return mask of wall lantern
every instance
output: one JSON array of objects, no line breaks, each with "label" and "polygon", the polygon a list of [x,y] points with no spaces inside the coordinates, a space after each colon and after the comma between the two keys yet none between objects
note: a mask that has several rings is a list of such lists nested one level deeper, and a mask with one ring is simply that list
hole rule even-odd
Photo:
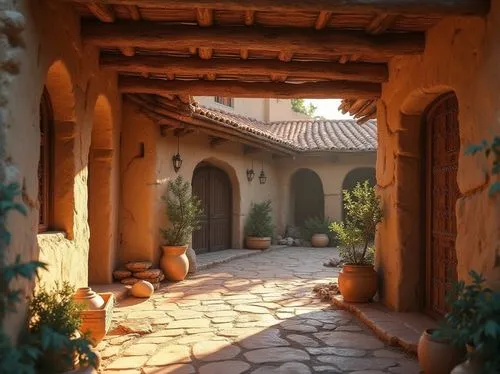
[{"label": "wall lantern", "polygon": [[259,176],[259,180],[260,184],[265,184],[267,180],[267,177],[264,172],[263,167],[263,160],[262,163],[262,168]]},{"label": "wall lantern", "polygon": [[252,182],[253,178],[254,180],[255,173],[253,167],[253,159],[252,161],[252,166],[251,168],[246,170],[246,173],[248,182]]},{"label": "wall lantern", "polygon": [[180,169],[182,165],[183,160],[182,159],[179,152],[179,136],[177,136],[178,140],[178,146],[177,153],[172,157],[172,161],[175,172],[177,173]]}]

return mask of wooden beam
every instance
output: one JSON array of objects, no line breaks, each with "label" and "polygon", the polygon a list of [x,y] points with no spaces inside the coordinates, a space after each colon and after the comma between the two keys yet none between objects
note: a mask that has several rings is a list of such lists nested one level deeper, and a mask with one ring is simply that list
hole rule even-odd
[{"label": "wooden beam", "polygon": [[316,20],[315,25],[315,29],[320,30],[320,29],[324,29],[327,26],[331,19],[332,15],[332,13],[327,11],[321,11],[319,14],[318,18]]},{"label": "wooden beam", "polygon": [[[198,25],[202,27],[209,27],[213,25],[214,21],[214,10],[206,8],[196,8],[196,14]],[[201,59],[211,59],[213,54],[212,48],[203,47],[199,46],[198,54]]]},{"label": "wooden beam", "polygon": [[377,14],[372,20],[366,28],[366,31],[370,34],[375,35],[379,35],[386,31],[389,27],[393,24],[397,17],[397,15],[385,14]]},{"label": "wooden beam", "polygon": [[247,48],[242,48],[240,51],[240,55],[241,59],[245,60],[248,59],[249,55],[249,52]]},{"label": "wooden beam", "polygon": [[245,13],[244,17],[244,21],[245,25],[249,26],[254,24],[255,20],[255,11],[251,10],[246,10]]},{"label": "wooden beam", "polygon": [[103,69],[133,73],[173,74],[184,75],[211,74],[250,75],[282,75],[321,80],[340,80],[374,82],[385,82],[388,78],[388,70],[385,64],[359,63],[353,64],[345,64],[325,62],[300,62],[294,61],[286,63],[274,60],[250,60],[222,59],[202,60],[195,57],[137,56],[130,58],[117,55],[101,55],[100,65]]},{"label": "wooden beam", "polygon": [[359,54],[391,57],[396,55],[421,54],[425,46],[425,33],[408,33],[388,34],[377,36],[371,36],[362,31],[316,30],[306,30],[294,28],[274,28],[225,26],[201,28],[197,26],[183,25],[170,25],[148,22],[120,23],[108,24],[92,22],[82,23],[82,32],[84,41],[95,46],[106,48],[135,47],[150,49],[184,49],[196,47],[223,49],[238,47],[259,50],[284,51],[337,56],[338,55],[359,53]]},{"label": "wooden beam", "polygon": [[120,52],[121,51],[123,55],[130,57],[134,56],[135,54],[135,49],[132,47],[124,47],[120,48]]},{"label": "wooden beam", "polygon": [[[486,15],[490,9],[490,0],[304,0],[300,1],[282,0],[98,0],[103,4],[130,5],[139,5],[145,8],[183,9],[201,8],[222,9],[228,11],[263,10],[270,12],[313,12],[328,11],[341,14],[366,14],[381,13],[421,15],[437,15],[441,16],[456,15]],[[96,0],[64,0],[70,2],[88,4]]]},{"label": "wooden beam", "polygon": [[137,6],[133,5],[128,5],[127,8],[131,17],[134,21],[138,21],[141,20],[141,15],[139,10]]},{"label": "wooden beam", "polygon": [[122,93],[164,94],[188,94],[194,96],[213,96],[259,98],[345,98],[354,97],[361,98],[378,98],[381,93],[381,84],[375,83],[335,81],[297,84],[277,83],[253,83],[234,81],[172,81],[129,76],[122,76],[119,81],[119,88]]},{"label": "wooden beam", "polygon": [[100,21],[108,23],[114,22],[116,18],[115,14],[112,7],[110,5],[102,4],[101,4],[97,2],[89,2],[87,5],[88,8]]}]

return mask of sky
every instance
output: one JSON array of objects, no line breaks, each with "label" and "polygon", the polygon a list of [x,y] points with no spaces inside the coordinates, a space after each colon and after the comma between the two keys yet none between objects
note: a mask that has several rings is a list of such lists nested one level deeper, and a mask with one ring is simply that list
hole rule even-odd
[{"label": "sky", "polygon": [[315,113],[316,116],[321,116],[327,119],[348,119],[353,118],[347,114],[343,114],[337,109],[340,104],[341,100],[339,99],[306,99],[305,101],[306,105],[310,103],[318,107]]}]

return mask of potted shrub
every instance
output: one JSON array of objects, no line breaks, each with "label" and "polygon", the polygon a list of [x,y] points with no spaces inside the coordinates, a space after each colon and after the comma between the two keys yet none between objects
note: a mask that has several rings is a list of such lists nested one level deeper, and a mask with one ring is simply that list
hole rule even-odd
[{"label": "potted shrub", "polygon": [[167,193],[161,198],[167,204],[167,209],[166,213],[168,218],[169,227],[160,231],[166,244],[162,247],[163,253],[160,262],[160,266],[166,278],[172,281],[182,281],[186,276],[189,269],[189,263],[186,253],[193,231],[199,229],[199,216],[202,214],[201,203],[198,197],[191,194],[191,190],[190,183],[184,180],[180,175],[177,178],[168,182]]},{"label": "potted shrub", "polygon": [[320,248],[325,247],[334,242],[333,234],[330,230],[331,220],[328,218],[322,219],[318,217],[309,218],[305,221],[304,226],[302,230],[303,236],[306,240],[310,241],[312,246]]},{"label": "potted shrub", "polygon": [[377,291],[377,275],[373,267],[374,255],[374,242],[377,224],[382,220],[383,215],[379,198],[375,193],[374,188],[370,186],[368,180],[363,183],[358,183],[352,191],[344,190],[343,192],[346,216],[345,222],[333,222],[330,228],[336,235],[340,245],[339,253],[344,265],[339,275],[338,282],[341,295],[349,302],[367,302],[371,300]]},{"label": "potted shrub", "polygon": [[273,234],[274,225],[273,227],[271,212],[272,214],[271,201],[268,200],[260,203],[252,203],[249,215],[248,215],[245,227],[246,243],[247,248],[252,249],[258,249],[263,250],[269,248],[271,244],[271,238]]}]

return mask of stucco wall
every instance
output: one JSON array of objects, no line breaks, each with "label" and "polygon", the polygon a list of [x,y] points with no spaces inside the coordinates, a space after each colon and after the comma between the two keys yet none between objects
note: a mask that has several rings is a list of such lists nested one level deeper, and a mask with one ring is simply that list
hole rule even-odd
[{"label": "stucco wall", "polygon": [[[78,19],[72,10],[58,2],[18,1],[13,4],[0,3],[0,7],[18,11],[24,18],[9,12],[7,22],[24,24],[23,43],[17,43],[18,39],[11,39],[17,50],[15,63],[19,63],[20,74],[8,78],[10,84],[6,100],[2,100],[4,122],[9,125],[4,132],[7,148],[2,158],[17,171],[10,179],[19,181],[23,189],[23,200],[29,209],[27,217],[12,213],[8,223],[14,237],[9,254],[13,257],[21,253],[23,260],[38,259],[49,263],[49,272],[41,273],[41,282],[50,284],[55,280],[66,280],[77,286],[86,285],[88,277],[89,233],[87,206],[87,165],[93,114],[97,96],[102,95],[108,99],[112,113],[113,143],[117,145],[120,114],[120,100],[116,90],[116,76],[98,72],[97,50],[83,48],[80,41]],[[64,233],[37,235],[38,223],[38,185],[37,174],[40,138],[39,125],[39,110],[42,93],[45,83],[49,87],[54,113],[54,124],[58,139],[56,154],[71,155],[67,160],[56,159],[55,177],[65,181],[55,190],[54,205],[64,205],[57,217],[57,228],[64,228]],[[0,44],[0,56],[5,57],[8,50],[3,48],[6,44]],[[9,324],[9,328],[15,329],[15,324]],[[117,181],[112,184],[117,188]]]},{"label": "stucco wall", "polygon": [[500,279],[499,261],[500,257],[500,212],[498,198],[488,198],[486,190],[488,182],[486,176],[487,164],[482,154],[474,157],[463,155],[463,150],[468,146],[500,132],[500,45],[497,40],[500,33],[500,2],[492,0],[492,9],[487,19],[471,18],[452,18],[443,20],[427,33],[427,45],[423,56],[396,58],[390,62],[390,80],[383,88],[383,95],[378,107],[378,124],[379,144],[377,164],[377,181],[386,213],[385,221],[380,225],[377,243],[378,253],[377,264],[382,280],[381,294],[386,304],[397,310],[415,310],[421,307],[424,281],[422,274],[424,246],[424,231],[420,221],[423,213],[422,179],[422,137],[421,133],[422,115],[428,105],[441,94],[454,90],[458,98],[461,148],[458,172],[458,183],[462,197],[457,201],[456,212],[458,235],[456,243],[459,278],[466,278],[470,269],[481,271],[492,281]]}]

